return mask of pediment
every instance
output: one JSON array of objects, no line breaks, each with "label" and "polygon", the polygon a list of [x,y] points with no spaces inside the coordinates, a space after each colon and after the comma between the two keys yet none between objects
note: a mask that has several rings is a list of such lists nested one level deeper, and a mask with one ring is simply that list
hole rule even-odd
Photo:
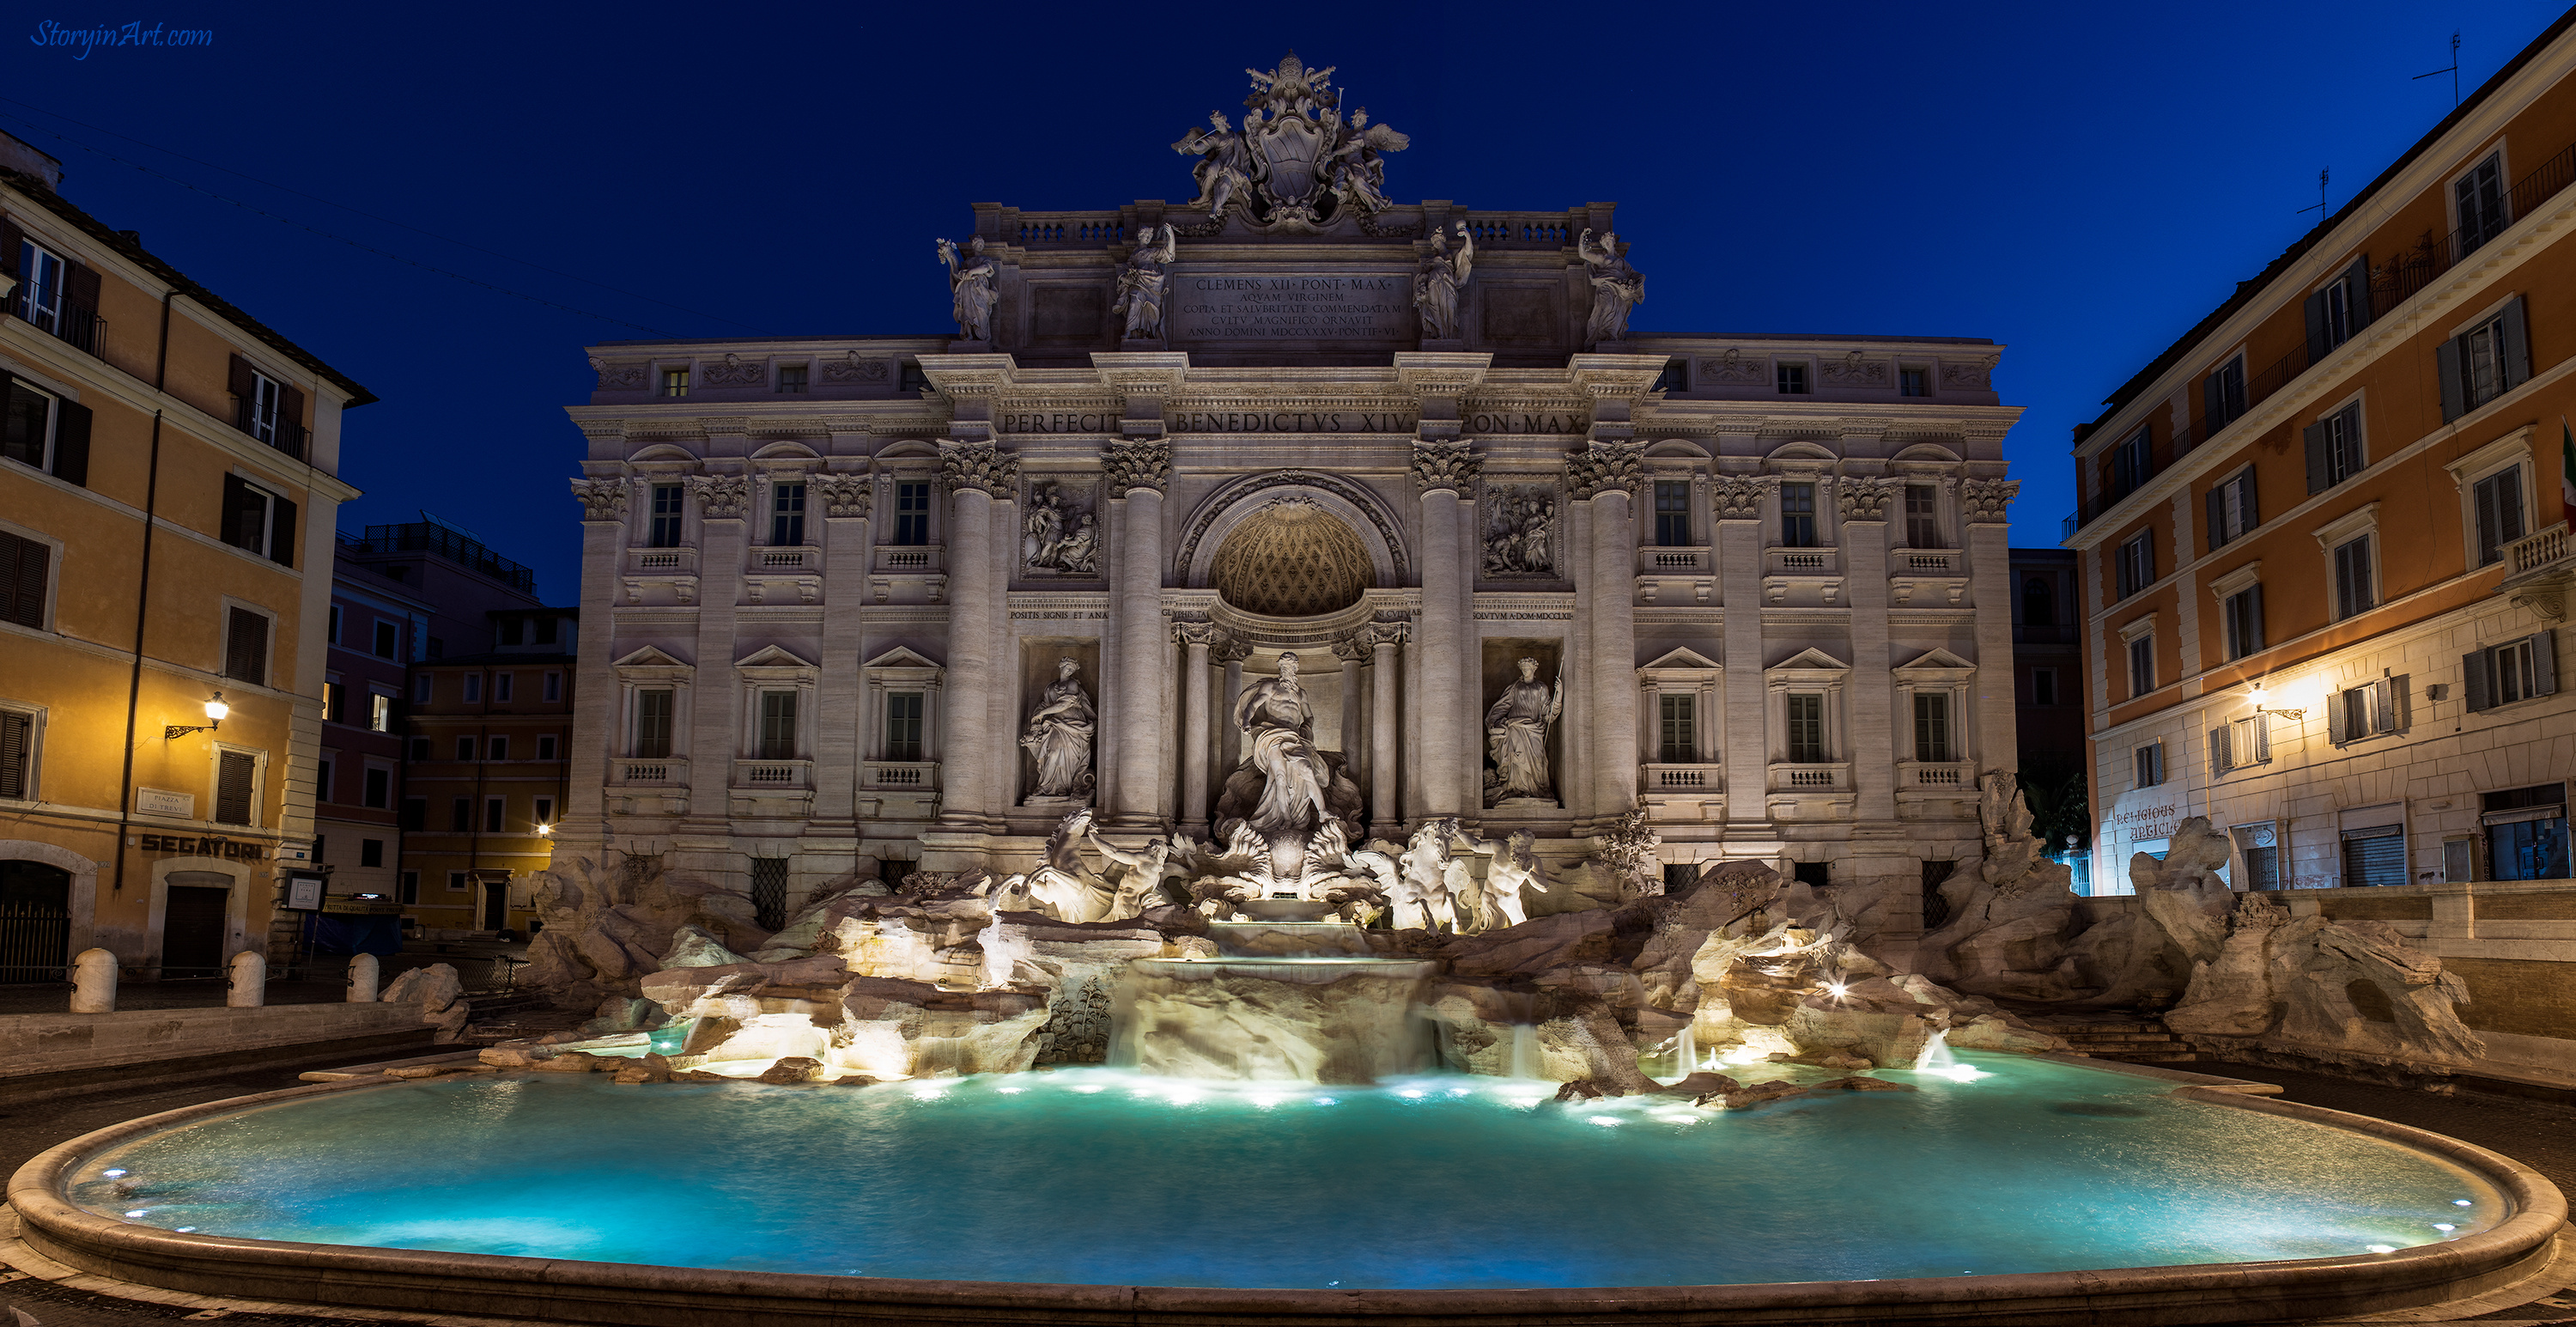
[{"label": "pediment", "polygon": [[662,667],[688,668],[694,666],[671,655],[657,647],[646,646],[617,661],[613,666],[619,668]]},{"label": "pediment", "polygon": [[906,647],[898,646],[868,661],[863,667],[874,669],[899,669],[903,668],[940,669],[943,665]]},{"label": "pediment", "polygon": [[1820,649],[1811,647],[1765,671],[1779,671],[1788,670],[1849,672],[1849,664],[1834,658]]},{"label": "pediment", "polygon": [[738,661],[735,667],[742,668],[767,667],[772,668],[795,668],[810,669],[817,666],[776,645],[770,645]]},{"label": "pediment", "polygon": [[1937,647],[1893,671],[1901,674],[1906,672],[1937,669],[1946,670],[1974,670],[1975,664],[1958,656],[1947,649]]},{"label": "pediment", "polygon": [[1647,665],[1647,669],[1670,669],[1715,671],[1721,669],[1721,665],[1685,648],[1675,648]]}]

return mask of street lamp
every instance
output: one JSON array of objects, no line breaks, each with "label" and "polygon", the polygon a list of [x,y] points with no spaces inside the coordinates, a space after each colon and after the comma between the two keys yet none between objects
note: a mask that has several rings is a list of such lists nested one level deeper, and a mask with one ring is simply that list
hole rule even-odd
[{"label": "street lamp", "polygon": [[219,729],[220,723],[229,713],[229,708],[218,689],[205,703],[203,709],[208,722],[202,725],[165,725],[165,740],[172,740],[201,731],[211,731]]},{"label": "street lamp", "polygon": [[2266,702],[2269,697],[2269,692],[2263,683],[2259,681],[2254,684],[2250,697],[2256,714],[2273,714],[2296,721],[2304,717],[2304,708],[2267,708]]}]

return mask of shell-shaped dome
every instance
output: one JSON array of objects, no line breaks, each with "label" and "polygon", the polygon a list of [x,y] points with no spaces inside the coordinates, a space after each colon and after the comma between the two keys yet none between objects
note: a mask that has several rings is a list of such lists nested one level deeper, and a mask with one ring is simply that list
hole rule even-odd
[{"label": "shell-shaped dome", "polygon": [[1237,525],[1222,542],[1211,564],[1211,581],[1228,603],[1249,612],[1282,617],[1310,616],[1339,610],[1357,602],[1374,580],[1373,566],[1359,538],[1340,519],[1310,502],[1278,501]]}]

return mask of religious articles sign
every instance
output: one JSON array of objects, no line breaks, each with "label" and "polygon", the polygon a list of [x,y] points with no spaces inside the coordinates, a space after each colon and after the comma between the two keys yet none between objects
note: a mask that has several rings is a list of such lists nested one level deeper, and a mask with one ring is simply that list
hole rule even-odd
[{"label": "religious articles sign", "polygon": [[1416,336],[1418,324],[1408,275],[1358,272],[1281,273],[1176,271],[1169,281],[1169,339],[1175,342],[1236,341],[1370,341],[1410,343]]}]

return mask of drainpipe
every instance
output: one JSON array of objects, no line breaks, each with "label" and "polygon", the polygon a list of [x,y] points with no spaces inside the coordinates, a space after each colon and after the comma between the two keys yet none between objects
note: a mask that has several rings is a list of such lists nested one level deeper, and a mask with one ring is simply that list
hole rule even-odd
[{"label": "drainpipe", "polygon": [[[122,894],[127,868],[127,832],[131,826],[134,757],[139,710],[139,689],[143,669],[157,503],[157,481],[163,410],[156,408],[153,418],[148,461],[144,535],[140,563],[136,622],[126,724],[111,894]],[[165,290],[161,308],[154,387],[157,394],[165,387],[171,302],[176,290]],[[93,902],[93,929],[96,920]]]}]

